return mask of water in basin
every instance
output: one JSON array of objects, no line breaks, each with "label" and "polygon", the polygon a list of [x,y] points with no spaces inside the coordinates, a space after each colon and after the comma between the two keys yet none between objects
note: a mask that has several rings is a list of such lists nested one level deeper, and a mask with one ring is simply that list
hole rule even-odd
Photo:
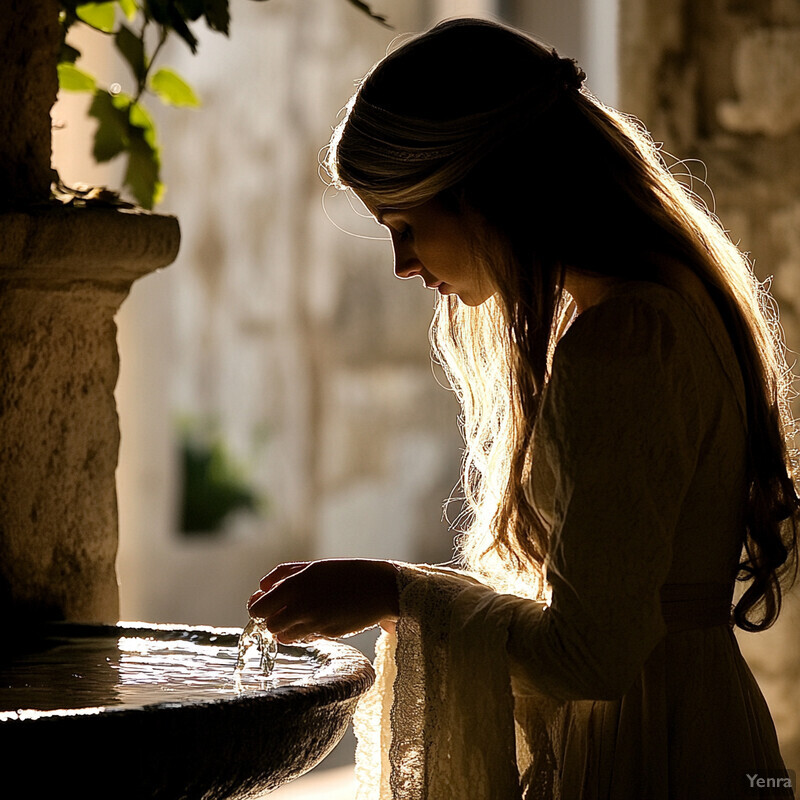
[{"label": "water in basin", "polygon": [[138,626],[117,637],[97,636],[71,638],[54,635],[37,647],[0,663],[0,721],[26,712],[118,706],[139,706],[162,703],[213,700],[285,686],[300,685],[313,681],[321,663],[298,648],[285,648],[277,654],[272,672],[267,678],[261,670],[259,654],[254,647],[249,650],[244,670],[236,672],[238,630],[216,629],[212,632],[175,632],[175,638],[169,638],[171,626]]},{"label": "water in basin", "polygon": [[22,628],[0,639],[0,748],[5,766],[0,797],[30,797],[31,772],[9,766],[28,763],[31,753],[47,753],[47,769],[36,771],[36,797],[75,795],[87,800],[217,800],[240,800],[275,788],[315,766],[343,736],[359,698],[373,682],[373,669],[363,654],[341,643],[319,640],[304,646],[281,646],[269,678],[261,671],[261,653],[252,646],[244,669],[235,674],[240,629],[124,623],[115,626],[49,622],[34,629]]}]

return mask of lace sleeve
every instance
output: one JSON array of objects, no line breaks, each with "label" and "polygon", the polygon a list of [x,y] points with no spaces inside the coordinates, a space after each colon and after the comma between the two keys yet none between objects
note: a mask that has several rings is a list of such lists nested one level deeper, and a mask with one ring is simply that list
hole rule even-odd
[{"label": "lace sleeve", "polygon": [[498,797],[510,800],[520,795],[514,722],[514,701],[505,649],[506,634],[517,597],[498,594],[465,573],[435,567],[398,564],[401,615],[396,635],[382,634],[375,666],[378,678],[370,696],[361,704],[355,721],[359,745],[357,754],[358,800],[416,799],[467,797],[482,800]]}]

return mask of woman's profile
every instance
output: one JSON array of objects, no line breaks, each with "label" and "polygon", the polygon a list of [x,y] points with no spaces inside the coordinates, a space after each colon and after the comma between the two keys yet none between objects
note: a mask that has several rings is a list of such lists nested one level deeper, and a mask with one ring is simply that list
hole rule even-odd
[{"label": "woman's profile", "polygon": [[[596,799],[791,797],[770,711],[736,644],[733,627],[759,632],[773,624],[797,572],[799,500],[793,476],[796,465],[784,350],[766,292],[716,220],[672,177],[648,134],[637,122],[599,103],[583,85],[585,76],[574,62],[509,27],[459,18],[440,24],[388,54],[362,81],[332,139],[327,166],[336,186],[353,191],[391,235],[396,275],[421,278],[437,295],[431,334],[434,351],[461,401],[466,445],[461,481],[469,520],[457,541],[458,569],[373,560],[341,559],[279,565],[264,578],[248,606],[283,642],[351,633],[381,623],[376,683],[357,711],[359,798],[453,800],[532,798]],[[753,773],[771,777],[770,790],[754,791]]]}]

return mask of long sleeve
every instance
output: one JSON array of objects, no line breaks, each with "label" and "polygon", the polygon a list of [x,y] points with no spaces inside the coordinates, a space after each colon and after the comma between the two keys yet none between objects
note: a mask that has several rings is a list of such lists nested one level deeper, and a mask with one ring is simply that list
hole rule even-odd
[{"label": "long sleeve", "polygon": [[508,646],[516,671],[540,690],[562,699],[606,699],[621,696],[633,681],[650,651],[666,632],[660,611],[659,588],[664,583],[672,558],[672,540],[681,506],[696,466],[702,431],[693,362],[669,317],[649,302],[624,296],[590,309],[580,316],[558,346],[537,432],[537,445],[544,453],[550,470],[552,530],[546,569],[553,596],[549,609],[518,603],[509,632]]}]

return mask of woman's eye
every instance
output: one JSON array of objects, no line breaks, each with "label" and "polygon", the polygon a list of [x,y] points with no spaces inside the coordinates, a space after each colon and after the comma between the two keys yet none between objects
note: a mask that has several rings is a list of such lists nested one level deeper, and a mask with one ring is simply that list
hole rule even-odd
[{"label": "woman's eye", "polygon": [[397,231],[397,236],[398,240],[402,242],[410,240],[412,237],[412,232],[410,226],[406,226]]}]

